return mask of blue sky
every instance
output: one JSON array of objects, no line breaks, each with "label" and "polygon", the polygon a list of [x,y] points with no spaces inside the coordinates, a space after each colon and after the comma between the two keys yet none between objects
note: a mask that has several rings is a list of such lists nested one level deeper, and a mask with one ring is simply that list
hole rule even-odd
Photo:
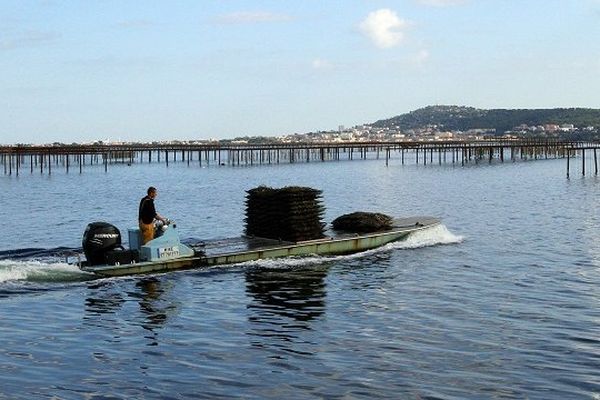
[{"label": "blue sky", "polygon": [[0,143],[86,142],[96,140],[145,140],[229,138],[246,135],[272,136],[351,126],[401,114],[427,105],[451,104],[490,108],[600,107],[600,0],[334,0],[292,0],[252,1],[230,0],[114,1],[2,0],[0,10]]}]

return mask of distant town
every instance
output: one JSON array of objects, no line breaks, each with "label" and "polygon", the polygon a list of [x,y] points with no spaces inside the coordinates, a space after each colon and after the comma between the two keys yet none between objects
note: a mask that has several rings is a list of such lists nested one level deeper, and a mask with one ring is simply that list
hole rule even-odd
[{"label": "distant town", "polygon": [[[467,141],[492,139],[553,138],[569,140],[600,140],[600,110],[588,109],[505,110],[485,110],[461,106],[429,106],[406,114],[368,124],[357,125],[349,128],[342,125],[332,130],[280,135],[275,137],[263,136],[242,136],[231,139],[220,139],[212,138],[193,140],[174,140],[158,142],[149,142],[149,144],[257,144],[371,142],[426,141]],[[115,145],[133,143],[110,139],[102,139],[87,143],[71,143],[71,145],[91,144],[98,145],[106,144]],[[56,142],[45,145],[54,146],[65,146],[69,143]],[[30,146],[30,144],[18,144],[18,146]]]},{"label": "distant town", "polygon": [[302,134],[295,134],[276,137],[243,137],[230,140],[220,141],[235,144],[275,142],[279,143],[324,142],[338,143],[343,142],[367,142],[426,141],[463,140],[467,141],[504,138],[511,139],[539,137],[540,138],[571,138],[575,136],[593,136],[598,135],[598,128],[593,126],[577,127],[573,124],[550,124],[531,126],[524,124],[515,127],[511,130],[498,134],[495,129],[485,128],[477,128],[465,130],[448,130],[441,126],[433,124],[418,128],[402,130],[400,126],[380,127],[366,124],[347,128],[339,126],[337,130],[311,132]]}]

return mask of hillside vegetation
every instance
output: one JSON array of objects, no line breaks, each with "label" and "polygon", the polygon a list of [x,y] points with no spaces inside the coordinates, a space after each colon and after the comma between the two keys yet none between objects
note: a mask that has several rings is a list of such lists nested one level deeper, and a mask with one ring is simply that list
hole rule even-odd
[{"label": "hillside vegetation", "polygon": [[487,110],[461,106],[429,106],[401,115],[375,122],[372,126],[381,127],[392,127],[397,126],[402,130],[416,129],[432,125],[448,130],[456,130],[465,131],[471,129],[495,129],[497,134],[500,134],[522,124],[533,126],[548,124],[572,124],[582,129],[589,126],[600,127],[600,110],[596,109],[578,108],[534,109],[493,109]]}]

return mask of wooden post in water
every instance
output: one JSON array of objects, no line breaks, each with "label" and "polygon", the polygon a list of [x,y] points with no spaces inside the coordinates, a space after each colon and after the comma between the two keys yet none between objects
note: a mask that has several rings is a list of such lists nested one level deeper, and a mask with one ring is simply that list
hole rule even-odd
[{"label": "wooden post in water", "polygon": [[582,149],[582,174],[584,177],[586,172],[585,169],[585,149]]},{"label": "wooden post in water", "polygon": [[598,171],[597,154],[597,150],[595,147],[593,151],[594,153],[594,161],[595,171],[595,175],[598,175]]},{"label": "wooden post in water", "polygon": [[390,151],[389,145],[386,149],[386,167],[390,166],[389,165]]},{"label": "wooden post in water", "polygon": [[567,155],[567,178],[571,177],[570,176],[570,150],[568,149],[566,149]]}]

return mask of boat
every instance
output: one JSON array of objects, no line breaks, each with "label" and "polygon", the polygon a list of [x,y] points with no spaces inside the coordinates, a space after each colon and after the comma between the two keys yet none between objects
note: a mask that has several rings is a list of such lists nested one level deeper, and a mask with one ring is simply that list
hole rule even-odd
[{"label": "boat", "polygon": [[235,238],[208,240],[196,243],[181,243],[175,222],[158,228],[160,235],[144,245],[140,244],[139,228],[128,228],[130,250],[124,249],[121,245],[121,235],[117,228],[107,223],[99,222],[89,224],[84,234],[83,247],[87,260],[76,262],[81,270],[101,276],[106,277],[156,273],[221,265],[285,257],[299,257],[313,255],[328,256],[356,253],[381,247],[389,243],[404,239],[412,233],[433,227],[441,223],[440,219],[426,216],[393,219],[392,228],[368,233],[327,231],[324,238],[294,242],[251,236],[242,236]]}]

